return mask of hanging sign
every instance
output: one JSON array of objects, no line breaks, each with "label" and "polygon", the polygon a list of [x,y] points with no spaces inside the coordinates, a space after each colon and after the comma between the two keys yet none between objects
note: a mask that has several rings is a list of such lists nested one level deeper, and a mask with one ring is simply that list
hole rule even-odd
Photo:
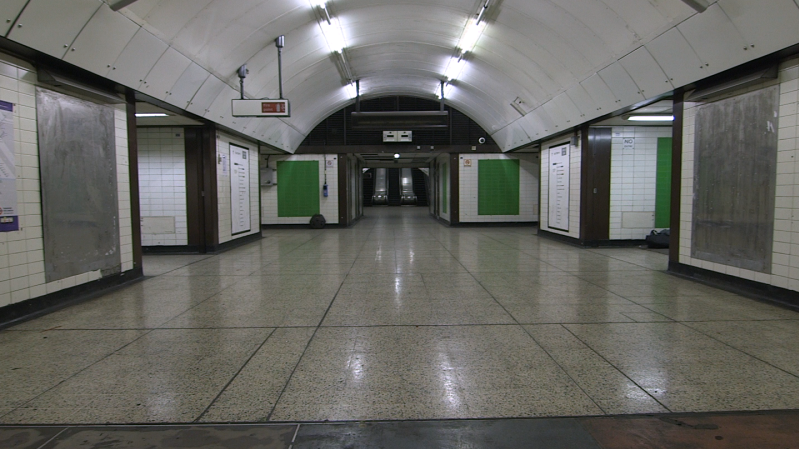
[{"label": "hanging sign", "polygon": [[14,144],[13,121],[13,104],[8,102],[0,101],[0,232],[19,231],[19,223],[17,205],[16,172]]},{"label": "hanging sign", "polygon": [[232,115],[235,117],[290,117],[290,107],[289,100],[281,99],[275,100],[232,99]]}]

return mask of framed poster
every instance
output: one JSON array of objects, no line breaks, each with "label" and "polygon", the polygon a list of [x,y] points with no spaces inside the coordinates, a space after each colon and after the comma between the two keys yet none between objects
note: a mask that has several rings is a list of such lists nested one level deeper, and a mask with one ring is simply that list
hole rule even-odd
[{"label": "framed poster", "polygon": [[549,148],[549,172],[548,195],[548,224],[549,228],[569,232],[570,167],[570,145],[569,143],[554,147]]},{"label": "framed poster", "polygon": [[230,191],[231,203],[232,235],[249,232],[251,228],[250,189],[249,149],[232,144],[230,144],[230,183],[231,187]]},{"label": "framed poster", "polygon": [[19,231],[19,224],[17,208],[17,200],[15,154],[13,120],[13,104],[0,100],[0,232]]}]

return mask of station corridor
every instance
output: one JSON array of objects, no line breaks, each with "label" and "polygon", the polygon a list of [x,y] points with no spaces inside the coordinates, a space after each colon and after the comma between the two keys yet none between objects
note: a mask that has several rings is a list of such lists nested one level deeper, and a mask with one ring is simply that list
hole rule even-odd
[{"label": "station corridor", "polygon": [[0,424],[38,424],[294,422],[577,416],[798,409],[799,405],[799,313],[666,274],[667,255],[644,249],[585,249],[538,237],[533,227],[445,227],[430,217],[424,208],[371,208],[360,222],[348,229],[282,229],[265,231],[265,239],[216,256],[150,256],[145,259],[146,280],[1,331]]}]

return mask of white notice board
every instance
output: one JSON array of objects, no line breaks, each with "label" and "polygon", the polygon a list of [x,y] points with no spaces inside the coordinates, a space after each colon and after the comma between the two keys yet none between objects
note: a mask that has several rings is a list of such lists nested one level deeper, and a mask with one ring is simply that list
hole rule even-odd
[{"label": "white notice board", "polygon": [[250,188],[249,149],[230,144],[230,170],[231,190],[230,189],[231,200],[232,235],[248,232],[251,230]]},{"label": "white notice board", "polygon": [[567,232],[569,231],[569,208],[570,186],[570,144],[565,144],[560,146],[549,148],[549,174],[548,197],[548,222],[549,228],[560,230]]}]

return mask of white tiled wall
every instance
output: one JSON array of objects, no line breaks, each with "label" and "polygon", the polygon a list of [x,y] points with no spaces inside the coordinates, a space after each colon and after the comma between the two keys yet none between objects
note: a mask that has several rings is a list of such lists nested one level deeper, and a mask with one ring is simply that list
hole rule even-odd
[{"label": "white tiled wall", "polygon": [[[271,155],[269,159],[269,168],[276,169],[278,161],[317,161],[319,165],[320,211],[328,224],[339,224],[338,179],[338,155],[299,155],[281,156]],[[278,189],[281,180],[277,179],[278,186],[268,186],[260,188],[262,205],[261,217],[262,223],[266,225],[283,224],[308,224],[311,217],[278,217]],[[327,167],[328,198],[322,196],[321,189],[325,181],[325,157],[328,162],[332,160],[332,166]],[[261,163],[265,167],[266,155],[261,155]]]},{"label": "white tiled wall", "polygon": [[[101,275],[99,271],[89,272],[45,284],[42,220],[35,93],[37,78],[34,67],[21,60],[0,53],[0,100],[14,103],[14,130],[17,177],[18,203],[20,214],[20,231],[0,233],[0,307],[34,298],[99,279]],[[117,107],[115,112],[120,248],[122,271],[130,271],[133,267],[130,191],[128,163],[126,113],[123,105]]]},{"label": "white tiled wall", "polygon": [[[655,217],[657,162],[657,150],[658,138],[673,136],[671,127],[616,127],[612,127],[610,225],[610,240],[642,240],[654,229]],[[625,149],[623,143],[624,138],[635,138],[635,148]],[[640,226],[645,222],[646,226]]]},{"label": "white tiled wall", "polygon": [[[222,132],[217,132],[217,182],[219,229],[219,244],[251,235],[261,233],[259,210],[259,175],[258,160],[259,148],[257,144],[234,137]],[[250,187],[250,232],[240,234],[232,236],[231,182],[230,175],[230,143],[249,149]],[[227,159],[227,173],[223,173],[223,166],[220,162],[219,155],[225,155]]]},{"label": "white tiled wall", "polygon": [[[539,176],[540,170],[538,154],[523,154],[517,155],[495,154],[467,154],[459,154],[459,186],[460,222],[533,222],[538,221],[539,215]],[[478,215],[478,196],[479,160],[502,160],[515,159],[520,161],[520,179],[519,215]],[[471,160],[471,167],[465,166],[464,160]]]},{"label": "white tiled wall", "polygon": [[[450,154],[445,154],[440,156],[436,159],[439,175],[438,188],[439,206],[439,217],[450,222],[451,197],[452,185],[451,181]],[[446,182],[446,190],[444,185]]]},{"label": "white tiled wall", "polygon": [[165,246],[188,245],[186,181],[185,140],[183,128],[159,127],[157,128],[138,128],[138,156],[141,218],[143,223],[150,217],[174,217],[175,233],[163,234],[146,234],[142,229],[142,246]]},{"label": "white tiled wall", "polygon": [[799,161],[799,146],[796,139],[799,134],[799,115],[796,110],[799,105],[799,59],[793,59],[781,64],[778,81],[752,87],[729,95],[740,95],[778,82],[780,86],[780,102],[778,136],[778,154],[774,236],[771,273],[762,273],[697,259],[691,258],[694,166],[694,128],[697,103],[685,103],[681,200],[679,259],[680,263],[792,290],[799,291]]},{"label": "white tiled wall", "polygon": [[563,235],[578,239],[580,238],[580,199],[581,177],[581,150],[579,146],[571,146],[570,151],[570,187],[569,210],[569,232],[565,232],[557,229],[553,229],[548,226],[548,197],[549,175],[549,158],[548,151],[550,147],[562,145],[565,141],[564,139],[552,140],[554,141],[545,142],[541,145],[540,180],[541,191],[540,210],[540,229],[549,232]]}]

